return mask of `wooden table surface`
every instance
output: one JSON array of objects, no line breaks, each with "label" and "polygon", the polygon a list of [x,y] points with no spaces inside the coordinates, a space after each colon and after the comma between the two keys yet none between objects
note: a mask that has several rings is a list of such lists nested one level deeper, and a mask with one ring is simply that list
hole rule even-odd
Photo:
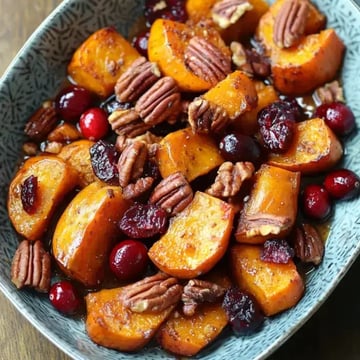
[{"label": "wooden table surface", "polygon": [[[284,345],[269,358],[273,360],[291,359],[344,360],[360,359],[360,294],[359,290],[360,266],[360,258],[355,263],[338,287],[314,317]],[[17,311],[4,296],[0,293],[0,360],[70,360],[68,356],[63,353],[28,323]],[[23,43],[42,21],[61,0],[0,0],[0,74],[2,74]]]}]

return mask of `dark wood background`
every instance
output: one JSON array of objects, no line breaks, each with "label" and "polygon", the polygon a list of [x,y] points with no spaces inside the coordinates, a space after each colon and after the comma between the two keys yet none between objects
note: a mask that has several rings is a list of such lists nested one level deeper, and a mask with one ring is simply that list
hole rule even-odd
[{"label": "dark wood background", "polygon": [[[360,359],[360,258],[355,263],[338,287],[314,317],[309,321],[284,345],[269,358],[273,360],[304,360],[356,360]],[[69,360],[70,358],[62,352],[35,329],[23,318],[4,296],[0,293],[0,360]],[[12,59],[28,37],[48,14],[62,1],[60,0],[0,0],[0,75],[2,74]]]}]

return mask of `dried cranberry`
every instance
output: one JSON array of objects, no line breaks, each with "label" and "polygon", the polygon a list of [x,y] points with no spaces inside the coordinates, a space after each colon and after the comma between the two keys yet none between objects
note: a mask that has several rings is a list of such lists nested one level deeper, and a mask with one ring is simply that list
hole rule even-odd
[{"label": "dried cranberry", "polygon": [[52,305],[59,311],[65,314],[73,314],[80,308],[81,302],[80,298],[73,284],[68,281],[63,280],[52,285],[49,294],[49,299]]},{"label": "dried cranberry", "polygon": [[347,200],[351,199],[359,195],[360,191],[360,177],[352,171],[348,169],[339,169],[331,172],[325,177],[324,182],[324,186],[332,198]]},{"label": "dried cranberry", "polygon": [[145,31],[135,36],[134,37],[132,40],[132,44],[141,55],[147,57],[148,43],[150,32],[149,30],[145,30]]},{"label": "dried cranberry", "polygon": [[79,122],[79,126],[82,134],[85,138],[95,141],[102,139],[108,133],[109,127],[109,123],[107,119],[107,115],[105,111],[99,107],[95,107],[87,110],[81,115]]},{"label": "dried cranberry", "polygon": [[260,327],[264,320],[264,316],[257,301],[251,294],[236,287],[231,287],[226,291],[222,305],[228,317],[231,327],[236,335],[240,335],[252,333]]},{"label": "dried cranberry", "polygon": [[334,131],[337,135],[342,136],[346,135],[352,132],[355,127],[355,117],[352,111],[348,106],[343,103],[339,102],[332,102],[334,103],[320,105],[315,112],[315,116],[319,117],[324,119],[326,124]]},{"label": "dried cranberry", "polygon": [[148,25],[151,25],[157,18],[161,18],[181,22],[185,22],[188,18],[185,6],[185,1],[181,0],[145,0],[145,10],[144,14]]},{"label": "dried cranberry", "polygon": [[151,160],[150,160],[145,163],[144,168],[143,176],[146,177],[152,177],[154,180],[155,181],[159,180],[161,177],[160,171],[158,166],[156,162]]},{"label": "dried cranberry", "polygon": [[168,215],[166,211],[159,207],[155,205],[151,204],[143,204],[139,203],[131,206],[124,214],[119,223],[120,229],[128,236],[135,239],[149,238],[153,236],[158,234],[162,234],[166,232],[168,224]]},{"label": "dried cranberry", "polygon": [[304,213],[307,217],[312,218],[318,220],[325,220],[330,215],[331,211],[331,203],[329,194],[323,186],[315,184],[308,184],[305,188],[302,194],[302,208]]},{"label": "dried cranberry", "polygon": [[119,280],[128,281],[137,278],[143,274],[148,264],[147,248],[142,242],[135,240],[125,240],[116,245],[111,252],[109,260],[110,268]]},{"label": "dried cranberry", "polygon": [[132,103],[128,102],[123,103],[116,100],[116,96],[117,95],[113,94],[103,102],[100,104],[100,108],[104,109],[108,115],[119,109],[120,109],[124,110],[129,109],[133,106]]},{"label": "dried cranberry", "polygon": [[280,239],[269,239],[264,243],[261,255],[261,260],[266,262],[279,263],[287,264],[294,256],[294,251],[287,242],[286,240]]},{"label": "dried cranberry", "polygon": [[25,179],[23,183],[21,185],[21,198],[23,209],[29,214],[33,214],[36,210],[37,200],[38,196],[38,179],[35,175],[30,175],[29,177]]},{"label": "dried cranberry", "polygon": [[109,143],[102,140],[100,140],[90,147],[90,157],[93,170],[96,176],[101,180],[109,184],[116,185],[118,184],[119,178],[117,163],[119,155],[114,145]]}]

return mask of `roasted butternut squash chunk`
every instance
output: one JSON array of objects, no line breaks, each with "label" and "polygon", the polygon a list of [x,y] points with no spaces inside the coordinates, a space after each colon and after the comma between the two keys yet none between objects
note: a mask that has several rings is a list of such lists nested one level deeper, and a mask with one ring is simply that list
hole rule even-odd
[{"label": "roasted butternut squash chunk", "polygon": [[74,54],[68,66],[68,74],[75,83],[93,92],[102,97],[107,97],[113,92],[115,84],[118,78],[129,66],[134,60],[140,56],[136,49],[112,27],[106,27],[95,32],[81,44]]},{"label": "roasted butternut squash chunk", "polygon": [[[9,217],[16,231],[26,239],[35,241],[41,238],[46,231],[53,214],[57,207],[68,193],[76,186],[77,178],[71,167],[63,160],[54,156],[49,155],[45,156],[37,156],[28,159],[19,170],[10,184],[7,205]],[[37,186],[35,190],[35,202],[34,211],[31,213],[25,212],[21,197],[21,190],[24,183],[31,175],[37,178]]]},{"label": "roasted butternut squash chunk", "polygon": [[304,282],[302,278],[299,274],[293,261],[291,260],[285,264],[272,263],[261,260],[261,246],[255,245],[236,244],[230,250],[230,262],[234,277],[239,287],[250,292],[258,301],[265,315],[270,316],[292,307],[301,299],[304,291]]},{"label": "roasted butternut squash chunk", "polygon": [[291,230],[296,218],[300,180],[300,173],[286,170],[273,166],[263,164],[255,175],[255,182],[249,198],[241,212],[237,228],[235,233],[235,237],[238,242],[255,244],[260,243],[264,243],[266,239],[276,236],[282,237],[288,234]]},{"label": "roasted butternut squash chunk", "polygon": [[53,255],[58,264],[65,274],[87,286],[95,286],[100,284],[103,278],[108,256],[114,241],[119,233],[117,223],[129,205],[129,201],[123,199],[122,195],[121,188],[116,186],[105,186],[99,182],[94,182],[86,187],[78,193],[70,203],[63,213],[58,222],[54,232],[52,244]]},{"label": "roasted butternut squash chunk", "polygon": [[166,233],[157,241],[153,244],[148,253],[149,257],[158,268],[164,272],[178,278],[193,278],[205,273],[212,269],[217,262],[221,259],[227,249],[232,228],[234,213],[232,206],[221,200],[201,192],[196,192],[193,200],[191,204],[175,217],[172,220]]},{"label": "roasted butternut squash chunk", "polygon": [[157,330],[170,314],[174,307],[173,305],[163,311],[158,313],[153,313],[149,312],[143,313],[137,313],[133,312],[124,306],[121,295],[123,288],[116,288],[114,289],[104,289],[98,292],[90,293],[85,297],[87,310],[86,329],[89,336],[93,341],[99,345],[122,351],[133,351],[138,350],[147,344],[155,334]]}]

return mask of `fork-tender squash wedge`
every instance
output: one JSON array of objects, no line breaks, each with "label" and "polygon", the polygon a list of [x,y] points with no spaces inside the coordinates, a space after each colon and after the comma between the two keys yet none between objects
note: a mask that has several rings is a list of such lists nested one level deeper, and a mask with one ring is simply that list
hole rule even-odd
[{"label": "fork-tender squash wedge", "polygon": [[107,97],[113,92],[115,84],[118,78],[129,66],[134,60],[140,56],[136,49],[112,27],[107,27],[96,31],[85,40],[78,48],[75,52],[68,66],[68,74],[75,83],[93,92],[102,97]]},{"label": "fork-tender squash wedge", "polygon": [[[66,194],[70,192],[77,184],[77,178],[75,173],[69,165],[63,160],[51,155],[45,156],[36,156],[28,159],[19,170],[11,182],[9,189],[7,205],[9,217],[16,231],[26,239],[35,241],[41,238],[46,231],[53,214],[57,207],[63,200]],[[33,213],[29,214],[24,210],[21,198],[21,187],[25,180],[32,175],[37,178],[36,203]]]},{"label": "fork-tender squash wedge", "polygon": [[124,306],[121,295],[123,288],[115,288],[113,289],[104,289],[98,292],[90,293],[85,297],[87,310],[86,325],[86,329],[89,336],[94,342],[102,346],[122,351],[135,351],[140,349],[148,343],[155,334],[157,330],[170,314],[175,305],[169,307],[163,311],[158,313],[149,313],[151,312],[137,313],[133,312]]},{"label": "fork-tender squash wedge", "polygon": [[275,236],[280,238],[288,234],[291,230],[296,218],[298,205],[298,198],[300,183],[300,173],[290,171],[273,166],[263,164],[255,175],[255,182],[249,198],[245,204],[241,212],[237,228],[235,232],[235,237],[238,242],[244,243],[259,244],[264,243],[267,239]]},{"label": "fork-tender squash wedge", "polygon": [[341,158],[343,153],[343,149],[341,143],[333,132],[326,124],[324,120],[319,118],[314,118],[296,124],[293,141],[289,149],[285,152],[281,154],[277,154],[273,153],[269,155],[268,163],[272,165],[293,171],[299,171],[304,174],[314,174],[331,169]]},{"label": "fork-tender squash wedge", "polygon": [[78,193],[70,203],[61,216],[58,222],[53,236],[52,245],[53,255],[56,261],[65,274],[87,286],[95,286],[100,284],[103,279],[106,264],[108,260],[108,256],[114,241],[119,234],[118,226],[117,224],[125,211],[130,205],[129,201],[123,198],[121,188],[117,186],[105,186],[99,182],[94,182],[83,189]]},{"label": "fork-tender squash wedge", "polygon": [[257,300],[263,311],[266,316],[270,316],[292,307],[301,299],[304,291],[304,281],[298,272],[294,263],[292,260],[285,264],[272,263],[261,260],[261,246],[256,245],[236,244],[230,250],[230,264],[235,280],[239,287],[250,292]]},{"label": "fork-tender squash wedge", "polygon": [[196,192],[192,203],[174,218],[172,220],[166,233],[157,241],[153,245],[149,250],[148,254],[150,258],[157,267],[164,272],[178,278],[193,278],[205,273],[212,269],[217,262],[221,259],[227,249],[232,228],[234,213],[233,207],[227,203],[219,199],[202,192]]}]

